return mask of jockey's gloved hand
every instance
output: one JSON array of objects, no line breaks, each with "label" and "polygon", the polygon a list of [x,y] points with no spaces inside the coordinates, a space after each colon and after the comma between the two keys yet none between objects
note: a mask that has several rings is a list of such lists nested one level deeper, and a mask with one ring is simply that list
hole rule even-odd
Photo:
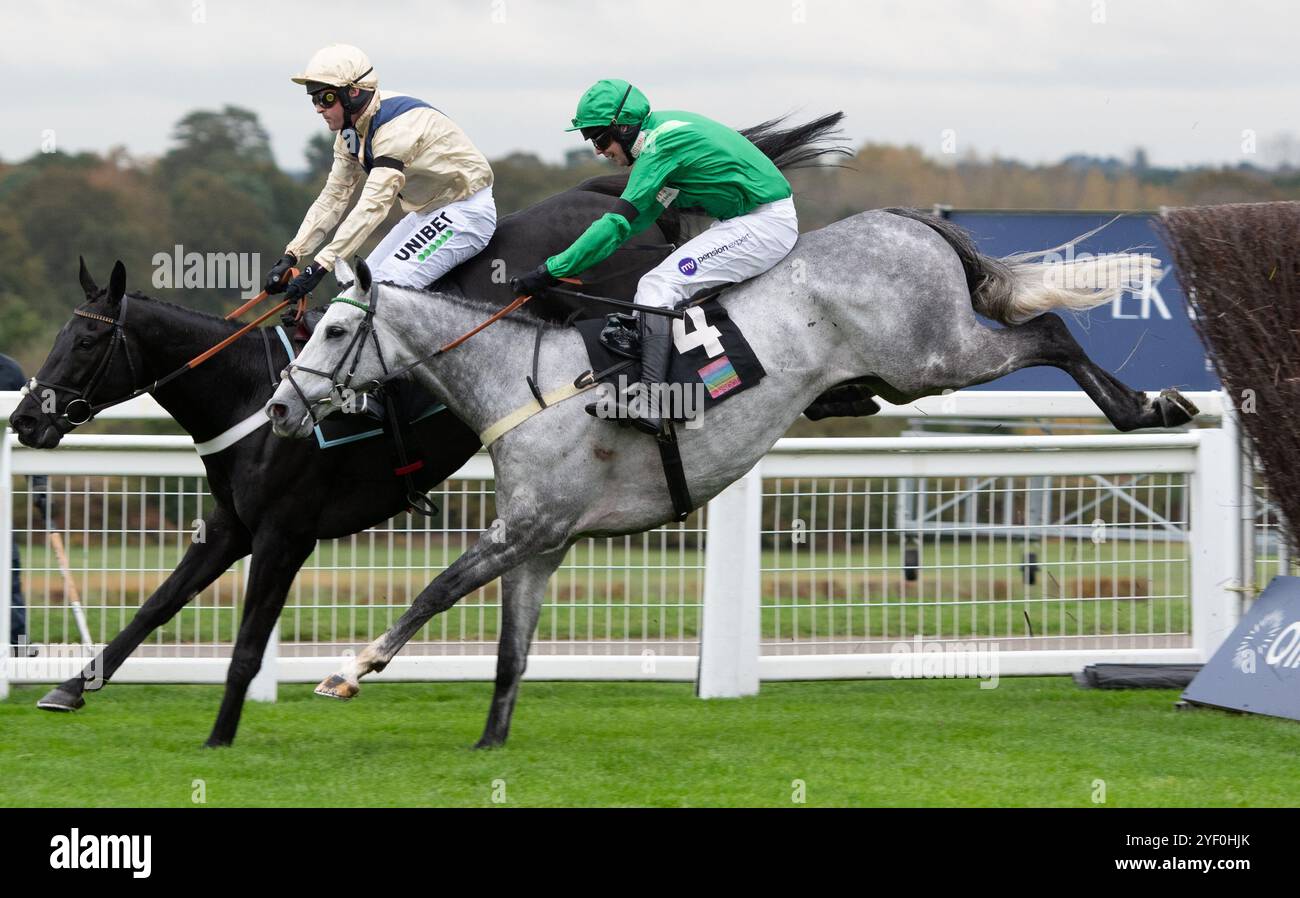
[{"label": "jockey's gloved hand", "polygon": [[296,256],[290,253],[285,253],[269,271],[263,287],[269,295],[274,295],[284,291],[287,287],[281,282],[285,275],[297,262]]},{"label": "jockey's gloved hand", "polygon": [[514,293],[518,296],[536,296],[548,288],[558,284],[559,280],[551,274],[544,263],[535,270],[521,277],[512,279],[511,284]]},{"label": "jockey's gloved hand", "polygon": [[300,274],[291,281],[285,291],[285,298],[291,301],[295,301],[311,292],[320,282],[328,271],[323,266],[316,262],[312,262],[301,270]]}]

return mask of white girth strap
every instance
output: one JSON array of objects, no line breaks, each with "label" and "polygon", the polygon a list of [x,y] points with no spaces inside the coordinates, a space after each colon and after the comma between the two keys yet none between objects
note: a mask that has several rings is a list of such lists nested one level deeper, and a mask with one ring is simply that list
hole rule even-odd
[{"label": "white girth strap", "polygon": [[[271,422],[263,409],[260,409],[211,440],[194,444],[199,456],[214,454],[227,448]],[[294,358],[292,344],[281,326],[277,325],[275,330],[290,360]]]},{"label": "white girth strap", "polygon": [[[484,447],[488,447],[502,436],[539,412],[543,411],[543,407],[533,398],[525,405],[497,421],[480,434],[480,439]],[[570,384],[542,395],[547,407],[592,389],[597,385],[593,383],[580,387]]]},{"label": "white girth strap", "polygon": [[211,440],[194,444],[199,456],[207,456],[224,450],[262,427],[271,423],[264,410],[259,409],[248,417]]}]

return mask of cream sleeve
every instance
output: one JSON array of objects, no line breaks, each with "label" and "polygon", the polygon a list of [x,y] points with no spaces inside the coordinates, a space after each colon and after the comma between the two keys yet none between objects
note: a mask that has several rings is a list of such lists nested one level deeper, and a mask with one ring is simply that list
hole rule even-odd
[{"label": "cream sleeve", "polygon": [[363,171],[355,160],[343,153],[336,147],[333,163],[322,191],[308,211],[296,235],[286,248],[286,252],[291,253],[301,262],[318,247],[343,216],[356,186],[361,179]]},{"label": "cream sleeve", "polygon": [[341,257],[347,258],[357,251],[376,228],[384,222],[405,181],[405,175],[396,168],[374,167],[366,179],[359,201],[339,227],[332,241],[316,255],[316,260],[327,269],[332,269],[336,260]]}]

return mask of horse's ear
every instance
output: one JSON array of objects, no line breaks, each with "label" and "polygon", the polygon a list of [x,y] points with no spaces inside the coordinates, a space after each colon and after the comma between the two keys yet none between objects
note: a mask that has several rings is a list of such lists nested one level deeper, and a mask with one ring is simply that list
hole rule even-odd
[{"label": "horse's ear", "polygon": [[340,291],[346,290],[356,282],[356,276],[351,267],[341,256],[335,262],[333,273]]},{"label": "horse's ear", "polygon": [[110,305],[115,305],[119,304],[126,291],[126,274],[125,267],[119,259],[115,264],[110,277],[108,301]]},{"label": "horse's ear", "polygon": [[80,266],[79,273],[79,279],[80,285],[88,299],[96,295],[100,291],[89,272],[83,257],[79,257]]},{"label": "horse's ear", "polygon": [[372,284],[372,274],[365,260],[358,257],[356,266],[357,280],[363,295],[369,295]]}]

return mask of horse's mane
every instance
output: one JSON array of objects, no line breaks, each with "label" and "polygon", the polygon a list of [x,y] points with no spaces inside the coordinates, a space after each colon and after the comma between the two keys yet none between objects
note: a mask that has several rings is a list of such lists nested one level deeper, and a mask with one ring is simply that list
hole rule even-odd
[{"label": "horse's mane", "polygon": [[[212,323],[218,323],[235,327],[241,326],[239,322],[230,321],[222,316],[197,309],[181,305],[144,294],[138,291],[126,291],[126,296],[133,300],[138,300],[163,307]],[[86,305],[93,305],[102,301],[107,297],[108,288],[101,288],[94,298],[87,301]]]}]

